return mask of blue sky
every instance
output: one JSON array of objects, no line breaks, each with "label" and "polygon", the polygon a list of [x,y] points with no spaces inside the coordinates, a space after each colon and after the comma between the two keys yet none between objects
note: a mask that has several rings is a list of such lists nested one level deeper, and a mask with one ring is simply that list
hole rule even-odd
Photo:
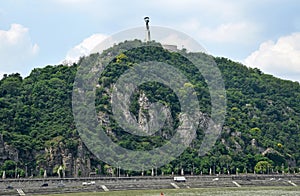
[{"label": "blue sky", "polygon": [[108,36],[125,29],[144,25],[143,16],[150,16],[150,25],[169,27],[185,33],[197,40],[209,53],[215,56],[223,56],[235,60],[252,67],[258,67],[263,71],[279,77],[300,82],[300,1],[294,0],[245,0],[241,1],[235,0],[155,0],[147,1],[129,0],[125,1],[109,0],[7,0],[0,2],[0,74],[19,72],[23,76],[27,76],[33,68],[62,62],[66,59],[70,61],[88,53],[99,42]]}]

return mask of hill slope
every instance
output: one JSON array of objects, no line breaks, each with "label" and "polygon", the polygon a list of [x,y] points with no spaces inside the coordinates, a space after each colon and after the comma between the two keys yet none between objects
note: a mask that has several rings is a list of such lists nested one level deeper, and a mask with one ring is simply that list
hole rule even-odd
[{"label": "hill slope", "polygon": [[[263,73],[257,69],[252,69],[224,58],[213,58],[222,73],[225,84],[227,96],[227,113],[221,135],[213,149],[203,157],[198,157],[198,150],[203,138],[203,130],[198,128],[196,138],[180,157],[158,170],[167,174],[173,172],[178,173],[182,167],[186,172],[201,173],[206,173],[210,170],[215,173],[254,172],[267,172],[267,169],[280,170],[298,170],[300,163],[300,86],[298,82],[285,81]],[[92,171],[103,174],[109,171],[109,166],[99,160],[89,152],[78,136],[72,113],[72,96],[73,84],[77,69],[82,62],[99,58],[99,54],[94,54],[80,60],[78,64],[70,66],[60,65],[34,69],[29,77],[22,79],[19,74],[4,76],[0,83],[0,134],[0,155],[1,171],[6,171],[7,176],[14,176],[16,166],[18,175],[41,175],[46,168],[48,175],[55,175],[59,167],[63,165],[65,176],[88,175]],[[152,60],[164,61],[181,70],[190,81],[196,92],[200,105],[200,110],[208,116],[211,110],[209,93],[204,79],[194,66],[178,53],[183,53],[194,58],[200,56],[205,58],[205,54],[195,53],[188,53],[184,51],[170,52],[161,48],[158,43],[151,47],[139,47],[132,50],[126,51],[129,46],[143,46],[142,42],[136,40],[119,44],[105,51],[101,55],[118,55],[102,73],[96,93],[96,108],[99,118],[107,133],[115,142],[126,148],[134,150],[148,150],[162,145],[173,136],[174,130],[179,124],[180,105],[176,96],[172,90],[165,86],[154,82],[141,85],[135,92],[131,100],[130,111],[141,121],[146,122],[148,113],[143,108],[145,103],[160,102],[170,107],[170,113],[163,129],[151,137],[138,137],[128,134],[118,126],[112,117],[110,102],[110,92],[112,85],[124,71],[140,62]],[[139,102],[141,97],[148,101]],[[134,174],[135,172],[125,171]]]}]

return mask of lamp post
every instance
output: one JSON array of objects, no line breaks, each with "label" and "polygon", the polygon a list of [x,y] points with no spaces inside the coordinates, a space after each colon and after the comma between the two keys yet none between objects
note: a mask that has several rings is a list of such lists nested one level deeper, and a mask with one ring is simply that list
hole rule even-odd
[{"label": "lamp post", "polygon": [[192,168],[191,175],[194,175],[194,164],[192,164]]},{"label": "lamp post", "polygon": [[118,163],[117,170],[117,175],[120,179],[120,172],[121,168],[119,164]]}]

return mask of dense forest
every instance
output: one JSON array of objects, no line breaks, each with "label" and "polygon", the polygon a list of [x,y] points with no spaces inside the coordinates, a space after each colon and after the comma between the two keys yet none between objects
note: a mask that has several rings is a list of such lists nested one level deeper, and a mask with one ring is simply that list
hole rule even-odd
[{"label": "dense forest", "polygon": [[[117,169],[99,160],[85,147],[78,134],[72,111],[72,97],[73,85],[77,70],[85,63],[107,55],[116,56],[108,65],[99,77],[96,93],[95,107],[104,130],[118,145],[131,150],[148,150],[161,146],[174,135],[174,130],[179,124],[180,104],[176,95],[169,87],[156,82],[151,82],[140,85],[131,98],[130,112],[138,119],[141,113],[140,96],[146,97],[148,102],[159,102],[170,108],[169,119],[161,131],[149,137],[139,137],[128,134],[119,126],[113,118],[111,108],[111,88],[122,73],[141,62],[150,61],[159,61],[166,62],[180,70],[191,81],[186,85],[194,87],[199,103],[199,109],[209,117],[211,109],[210,95],[204,78],[196,67],[183,56],[206,59],[207,55],[202,53],[190,53],[183,49],[175,52],[167,51],[158,43],[153,43],[150,47],[137,40],[124,42],[106,50],[100,54],[93,54],[87,57],[82,57],[79,62],[72,65],[63,65],[49,66],[34,69],[28,77],[23,78],[17,73],[3,76],[0,83],[0,176],[5,171],[7,177],[26,176],[43,176],[45,169],[48,175],[56,176],[61,167],[65,176],[87,176],[92,172],[98,175],[115,175]],[[199,156],[198,150],[201,144],[204,133],[200,126],[197,130],[197,136],[187,149],[175,160],[157,169],[157,174],[179,174],[182,170],[187,174],[228,174],[243,173],[300,172],[300,83],[279,79],[263,73],[258,69],[250,68],[225,58],[212,57],[221,72],[225,84],[227,104],[225,121],[220,135],[214,147],[203,156]],[[141,175],[139,171],[126,171],[122,170],[120,174]],[[150,175],[152,171],[145,171],[145,175]]]}]

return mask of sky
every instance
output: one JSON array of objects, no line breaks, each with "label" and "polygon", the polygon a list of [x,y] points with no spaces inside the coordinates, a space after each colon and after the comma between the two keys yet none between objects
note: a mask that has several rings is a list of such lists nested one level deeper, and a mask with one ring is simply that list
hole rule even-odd
[{"label": "sky", "polygon": [[45,66],[74,61],[84,55],[88,55],[95,46],[109,36],[124,30],[136,27],[144,26],[144,16],[150,16],[150,30],[152,25],[171,28],[189,35],[205,48],[208,53],[216,56],[225,57],[244,64],[250,67],[255,67],[260,69],[265,73],[289,80],[300,82],[300,1],[296,0],[186,0],[153,0],[149,1],[133,0],[5,0],[0,2],[0,75],[19,72],[23,77],[27,77],[32,69]]}]

